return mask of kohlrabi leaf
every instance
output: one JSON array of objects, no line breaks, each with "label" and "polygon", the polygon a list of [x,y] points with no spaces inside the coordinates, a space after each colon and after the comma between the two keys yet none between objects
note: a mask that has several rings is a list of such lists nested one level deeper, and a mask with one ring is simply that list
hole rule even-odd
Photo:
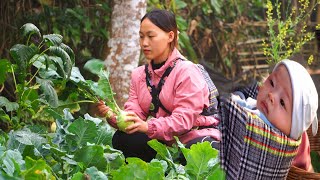
[{"label": "kohlrabi leaf", "polygon": [[2,168],[8,175],[13,176],[15,172],[20,172],[20,167],[23,167],[25,162],[22,157],[21,153],[17,150],[8,150],[3,154],[1,158],[2,162],[1,161],[2,167]]},{"label": "kohlrabi leaf", "polygon": [[119,114],[121,109],[118,106],[114,98],[115,93],[112,90],[111,83],[110,85],[109,78],[109,74],[108,72],[103,70],[99,74],[98,87],[96,90],[97,94],[101,95],[100,96],[113,111],[115,113],[118,115]]},{"label": "kohlrabi leaf", "polygon": [[186,167],[185,165],[186,172],[190,175],[191,179],[204,179],[209,176],[209,175],[214,168],[219,165],[218,150],[212,148],[209,142],[205,142],[201,143],[194,144],[189,148],[191,149],[182,149],[183,154],[187,162]]},{"label": "kohlrabi leaf", "polygon": [[34,148],[39,148],[42,144],[47,142],[47,140],[39,135],[39,134],[31,132],[29,129],[25,128],[25,129],[17,131],[14,132],[15,140],[16,140],[20,143],[26,145],[32,145],[36,147]]},{"label": "kohlrabi leaf", "polygon": [[95,179],[99,180],[108,179],[108,178],[104,173],[100,171],[95,167],[89,167],[91,168],[87,168],[85,171],[86,176],[90,178],[88,179]]},{"label": "kohlrabi leaf", "polygon": [[157,140],[155,139],[151,139],[153,140],[148,141],[148,145],[156,151],[158,155],[159,155],[166,160],[171,161],[169,162],[173,162],[173,160],[169,150],[168,151],[167,146],[161,143]]},{"label": "kohlrabi leaf", "polygon": [[51,168],[51,167],[47,165],[45,160],[42,159],[34,160],[32,158],[28,157],[26,157],[26,171],[23,172],[23,175],[24,179],[55,179],[55,178],[52,173]]},{"label": "kohlrabi leaf", "polygon": [[116,171],[113,171],[112,174],[114,179],[142,179],[163,180],[164,178],[163,168],[160,162],[153,162],[147,163],[142,160],[138,158],[127,158],[128,165],[122,167]]},{"label": "kohlrabi leaf", "polygon": [[75,161],[83,163],[84,167],[87,168],[93,166],[97,167],[99,171],[105,171],[106,167],[106,160],[104,157],[104,151],[102,146],[98,145],[89,145],[91,146],[86,146],[82,148],[77,150],[74,155],[74,159]]},{"label": "kohlrabi leaf", "polygon": [[69,132],[74,134],[74,136],[67,136],[67,142],[74,141],[78,147],[79,147],[83,146],[87,144],[87,142],[91,143],[95,143],[95,139],[97,136],[97,131],[98,129],[93,121],[85,120],[81,117],[77,119],[69,126],[68,130]]},{"label": "kohlrabi leaf", "polygon": [[72,69],[70,79],[71,80],[77,83],[81,81],[85,82],[85,80],[80,71],[78,67],[72,67]]},{"label": "kohlrabi leaf", "polygon": [[94,74],[99,75],[99,73],[104,69],[104,65],[105,66],[103,61],[99,59],[92,59],[88,61],[87,61],[84,66],[84,70],[85,69]]}]

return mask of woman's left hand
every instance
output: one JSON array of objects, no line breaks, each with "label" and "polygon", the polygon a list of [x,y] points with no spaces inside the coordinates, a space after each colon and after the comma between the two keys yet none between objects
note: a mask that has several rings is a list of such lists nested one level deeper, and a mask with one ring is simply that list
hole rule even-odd
[{"label": "woman's left hand", "polygon": [[134,121],[134,124],[133,124],[129,126],[125,129],[127,134],[131,134],[137,132],[146,133],[148,130],[148,126],[147,122],[141,119],[133,112],[127,112],[126,117],[126,121]]}]

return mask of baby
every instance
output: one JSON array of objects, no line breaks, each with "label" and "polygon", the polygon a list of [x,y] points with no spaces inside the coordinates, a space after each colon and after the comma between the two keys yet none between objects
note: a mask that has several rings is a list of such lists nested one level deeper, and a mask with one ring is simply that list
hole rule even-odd
[{"label": "baby", "polygon": [[308,127],[312,124],[312,131],[314,135],[317,133],[318,123],[317,117],[318,99],[318,95],[314,83],[306,69],[300,64],[291,60],[281,60],[275,67],[272,73],[268,77],[260,88],[256,100],[250,97],[246,98],[242,92],[238,91],[234,92],[231,98],[249,111],[257,115],[267,124],[273,128],[277,128],[278,129],[291,138],[297,140]]},{"label": "baby", "polygon": [[249,88],[242,89],[233,93],[230,98],[221,97],[220,102],[221,108],[221,132],[222,136],[220,144],[220,156],[221,164],[226,173],[226,179],[285,179],[288,173],[292,163],[298,152],[298,148],[302,140],[301,136],[309,127],[312,124],[313,135],[317,133],[318,122],[317,118],[318,96],[314,83],[306,69],[300,64],[294,61],[288,60],[283,60],[277,64],[272,72],[260,87],[255,84]]}]

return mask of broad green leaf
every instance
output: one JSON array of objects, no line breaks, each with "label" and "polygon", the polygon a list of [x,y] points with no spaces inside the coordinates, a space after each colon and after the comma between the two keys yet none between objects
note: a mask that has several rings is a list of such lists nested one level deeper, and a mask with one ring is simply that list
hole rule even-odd
[{"label": "broad green leaf", "polygon": [[213,167],[219,163],[218,155],[218,151],[217,150],[212,148],[209,142],[205,142],[201,143],[198,143],[191,146],[190,149],[182,149],[182,151],[186,159],[187,163],[185,167],[186,171],[190,176],[193,179],[203,179],[208,176],[211,171]]},{"label": "broad green leaf", "polygon": [[73,64],[75,64],[75,55],[73,50],[67,45],[63,43],[62,43],[58,46],[67,52],[70,57],[72,65]]},{"label": "broad green leaf", "polygon": [[122,167],[116,171],[112,172],[113,178],[114,179],[120,180],[131,179],[144,179],[161,180],[165,179],[161,163],[157,162],[155,162],[147,163],[142,160],[138,158],[127,158],[128,165]]},{"label": "broad green leaf", "polygon": [[92,143],[94,143],[97,136],[97,128],[94,122],[86,120],[80,117],[80,118],[76,120],[69,126],[68,130],[69,132],[74,134],[74,136],[70,137],[66,137],[68,138],[67,140],[68,142],[72,140],[72,141],[76,142],[77,146],[80,147],[81,147],[87,144],[87,142]]},{"label": "broad green leaf", "polygon": [[107,173],[109,173],[113,170],[119,169],[121,166],[125,164],[125,158],[122,152],[119,150],[112,148],[108,144],[104,150],[104,156],[106,159],[107,169]]},{"label": "broad green leaf", "polygon": [[157,140],[155,139],[151,139],[153,140],[148,141],[148,145],[156,151],[158,155],[159,155],[166,160],[170,160],[168,161],[173,162],[172,156],[171,155],[169,151],[166,146],[167,145],[165,145],[161,143]]},{"label": "broad green leaf", "polygon": [[48,46],[54,46],[52,45],[59,46],[62,42],[63,37],[59,34],[46,34],[48,35],[43,35],[43,38],[45,42],[46,42]]},{"label": "broad green leaf", "polygon": [[6,80],[6,76],[7,72],[9,72],[11,67],[11,63],[6,59],[0,59],[0,85],[4,84],[4,83]]},{"label": "broad green leaf", "polygon": [[46,179],[51,180],[55,179],[54,175],[52,173],[50,166],[49,167],[43,159],[36,160],[30,159],[32,158],[28,157],[26,159],[26,171],[22,172],[24,179]]},{"label": "broad green leaf", "polygon": [[65,68],[63,68],[66,73],[67,77],[65,78],[69,78],[70,77],[73,64],[69,55],[65,50],[60,47],[55,46],[51,46],[50,48],[49,46],[49,51],[56,56],[60,57],[61,58],[63,62],[63,67]]},{"label": "broad green leaf", "polygon": [[107,180],[108,178],[104,173],[100,171],[95,167],[89,167],[91,168],[87,168],[85,171],[85,175],[86,174],[88,178],[88,175],[90,179],[99,180]]},{"label": "broad green leaf", "polygon": [[109,145],[113,144],[112,143],[112,138],[115,131],[116,130],[112,129],[110,125],[106,124],[98,126],[99,128],[98,132],[97,130],[97,135],[95,141],[96,144]]},{"label": "broad green leaf", "polygon": [[103,70],[103,71],[100,72],[99,77],[98,84],[97,88],[93,89],[100,98],[106,102],[108,106],[112,109],[114,113],[119,114],[120,109],[117,104],[114,98],[115,93],[113,91],[111,85],[109,81],[109,74],[108,72]]},{"label": "broad green leaf", "polygon": [[49,58],[48,56],[49,60],[55,63],[55,67],[57,68],[57,72],[61,77],[66,78],[66,71],[65,73],[63,62],[61,58],[56,56],[49,56]]},{"label": "broad green leaf", "polygon": [[27,23],[25,24],[21,27],[22,33],[23,36],[26,37],[31,35],[34,34],[38,35],[40,38],[41,34],[40,31],[34,24],[30,23]]},{"label": "broad green leaf", "polygon": [[72,180],[83,180],[85,176],[84,175],[83,173],[79,172],[78,172],[74,174],[73,175],[71,179]]},{"label": "broad green leaf", "polygon": [[16,150],[9,150],[5,152],[1,159],[3,164],[2,167],[2,168],[8,175],[13,176],[15,172],[20,171],[21,167],[23,167],[25,162],[24,161],[22,157],[20,152]]},{"label": "broad green leaf", "polygon": [[85,69],[94,74],[99,75],[99,74],[101,71],[102,70],[103,70],[105,66],[103,61],[99,59],[92,59],[88,61],[87,61],[84,66],[84,70]]},{"label": "broad green leaf", "polygon": [[36,46],[32,45],[28,46],[21,44],[15,44],[10,50],[10,54],[18,67],[16,71],[15,71],[18,76],[18,80],[21,82],[25,81],[25,77],[27,76],[27,71],[29,67],[29,63],[31,58],[39,52],[39,50]]},{"label": "broad green leaf", "polygon": [[99,171],[105,171],[106,167],[106,160],[103,155],[103,150],[102,146],[97,145],[94,145],[90,146],[86,146],[82,148],[77,150],[74,155],[74,160],[78,162],[82,162],[85,168],[87,168],[93,166],[97,167]]},{"label": "broad green leaf", "polygon": [[85,80],[80,71],[78,67],[72,67],[72,69],[70,79],[71,80],[77,83],[81,81],[85,82]]},{"label": "broad green leaf", "polygon": [[42,90],[45,96],[45,100],[49,103],[51,107],[58,107],[58,96],[53,86],[53,81],[44,79],[36,78],[37,83],[39,83]]},{"label": "broad green leaf", "polygon": [[34,145],[36,148],[42,146],[40,145],[47,142],[47,140],[39,135],[39,134],[31,132],[29,129],[25,128],[26,129],[16,131],[14,132],[15,138],[19,143],[26,145]]},{"label": "broad green leaf", "polygon": [[19,108],[19,104],[15,102],[10,102],[6,97],[0,96],[0,107],[5,107],[7,112],[9,112],[17,110]]}]

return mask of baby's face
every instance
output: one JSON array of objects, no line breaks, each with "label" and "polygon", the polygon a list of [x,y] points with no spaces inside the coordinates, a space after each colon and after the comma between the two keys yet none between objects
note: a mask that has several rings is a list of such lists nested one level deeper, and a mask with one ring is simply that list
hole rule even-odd
[{"label": "baby's face", "polygon": [[284,65],[279,65],[276,70],[272,72],[260,88],[258,93],[257,100],[257,107],[275,127],[282,131],[282,132],[288,136],[290,135],[292,116],[293,101],[292,88],[290,77],[289,73]]}]

